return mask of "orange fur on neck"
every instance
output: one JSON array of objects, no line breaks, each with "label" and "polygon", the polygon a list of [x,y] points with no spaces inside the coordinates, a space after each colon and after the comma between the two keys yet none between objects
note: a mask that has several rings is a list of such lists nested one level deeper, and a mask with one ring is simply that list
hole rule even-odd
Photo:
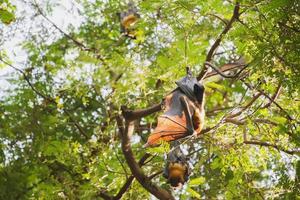
[{"label": "orange fur on neck", "polygon": [[137,18],[134,14],[130,14],[132,15],[129,15],[125,17],[124,18],[122,21],[122,25],[126,28],[127,28],[133,25],[137,22]]},{"label": "orange fur on neck", "polygon": [[169,167],[169,177],[178,177],[183,180],[184,175],[186,170],[186,167],[178,163],[171,163]]}]

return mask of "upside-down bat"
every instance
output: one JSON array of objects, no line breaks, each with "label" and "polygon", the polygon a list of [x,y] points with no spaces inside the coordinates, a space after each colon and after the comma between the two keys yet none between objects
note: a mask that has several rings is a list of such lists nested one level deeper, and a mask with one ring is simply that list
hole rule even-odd
[{"label": "upside-down bat", "polygon": [[136,37],[136,31],[134,30],[134,26],[138,20],[140,16],[139,15],[137,11],[137,9],[131,1],[129,4],[128,2],[128,10],[124,12],[119,13],[120,22],[121,26],[121,33],[122,33],[126,36],[135,39]]},{"label": "upside-down bat", "polygon": [[187,76],[176,82],[179,87],[167,95],[163,101],[164,113],[158,117],[158,121],[157,126],[154,130],[150,135],[147,142],[144,146],[146,147],[151,146],[155,146],[159,145],[162,140],[167,142],[175,140],[191,135],[198,135],[201,131],[203,127],[204,123],[204,117],[205,113],[204,106],[204,87],[202,84],[198,83],[195,77],[194,78],[189,70]]},{"label": "upside-down bat", "polygon": [[177,146],[174,150],[169,153],[168,152],[167,158],[166,167],[165,165],[163,176],[167,179],[167,183],[169,183],[172,187],[179,190],[188,179],[190,174],[190,168],[187,162],[186,157],[183,153],[179,146]]}]

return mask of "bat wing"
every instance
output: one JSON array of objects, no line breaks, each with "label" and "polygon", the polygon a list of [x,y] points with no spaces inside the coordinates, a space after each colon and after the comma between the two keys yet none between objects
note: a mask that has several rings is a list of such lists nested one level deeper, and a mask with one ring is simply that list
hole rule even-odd
[{"label": "bat wing", "polygon": [[182,119],[176,116],[171,118],[172,117],[166,117],[162,116],[158,118],[158,124],[154,131],[152,132],[148,138],[147,142],[148,146],[154,146],[158,145],[161,141],[165,141],[167,142],[179,139],[184,137],[187,135],[187,131],[184,119]]}]

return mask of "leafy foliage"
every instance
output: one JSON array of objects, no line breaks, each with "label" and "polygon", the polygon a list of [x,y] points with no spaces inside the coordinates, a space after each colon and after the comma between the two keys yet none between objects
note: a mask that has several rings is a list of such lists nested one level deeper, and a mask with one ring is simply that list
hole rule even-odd
[{"label": "leafy foliage", "polygon": [[5,24],[9,24],[16,19],[15,18],[14,12],[15,8],[13,5],[12,6],[8,0],[1,0],[0,3],[0,22],[4,23]]}]

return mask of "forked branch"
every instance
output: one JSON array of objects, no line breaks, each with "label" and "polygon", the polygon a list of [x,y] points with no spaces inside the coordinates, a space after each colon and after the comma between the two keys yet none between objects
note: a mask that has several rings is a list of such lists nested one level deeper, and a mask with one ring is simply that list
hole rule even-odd
[{"label": "forked branch", "polygon": [[[152,194],[159,199],[168,200],[173,200],[174,198],[170,192],[166,190],[159,187],[153,183],[152,183],[150,178],[146,176],[141,168],[134,158],[134,155],[132,151],[130,142],[130,138],[134,129],[134,122],[128,118],[126,118],[126,115],[123,110],[123,118],[122,116],[118,116],[117,121],[119,129],[120,136],[122,141],[122,149],[124,156],[131,171],[133,175],[142,186],[148,191]],[[124,124],[124,119],[125,121],[125,127]]]},{"label": "forked branch", "polygon": [[[212,60],[214,53],[220,44],[223,38],[228,32],[231,28],[233,23],[239,18],[240,12],[239,14],[240,4],[237,2],[235,5],[232,17],[231,18],[221,33],[215,41],[213,45],[211,47],[206,57],[206,59],[205,61],[209,62]],[[208,72],[208,71],[205,65],[202,70],[199,74],[197,78],[198,80],[202,80],[206,75]]]}]

